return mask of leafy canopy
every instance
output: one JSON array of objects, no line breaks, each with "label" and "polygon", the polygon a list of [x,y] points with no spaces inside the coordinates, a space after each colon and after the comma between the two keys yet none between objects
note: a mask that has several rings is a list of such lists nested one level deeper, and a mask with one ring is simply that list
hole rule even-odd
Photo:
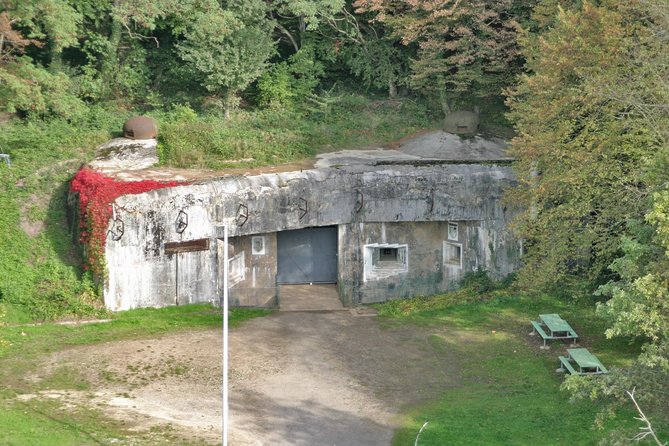
[{"label": "leafy canopy", "polygon": [[636,48],[640,31],[631,14],[615,6],[596,6],[586,2],[581,9],[570,11],[560,10],[553,27],[540,36],[526,35],[523,41],[528,73],[521,76],[518,86],[511,90],[507,102],[511,110],[510,117],[516,126],[517,136],[512,140],[511,153],[518,159],[516,167],[521,186],[509,194],[509,200],[523,209],[516,222],[519,234],[526,240],[527,255],[522,279],[527,284],[555,283],[572,274],[583,274],[596,281],[616,256],[621,236],[625,234],[627,219],[641,219],[648,205],[648,193],[658,179],[652,173],[652,160],[662,144],[641,114],[629,112],[629,106],[618,100],[607,89],[613,86],[625,87],[624,81],[638,65]]}]

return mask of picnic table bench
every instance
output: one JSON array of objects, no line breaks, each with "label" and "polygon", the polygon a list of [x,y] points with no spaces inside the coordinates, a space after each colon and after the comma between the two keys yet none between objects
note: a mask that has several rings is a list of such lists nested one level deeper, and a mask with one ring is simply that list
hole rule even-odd
[{"label": "picnic table bench", "polygon": [[[608,373],[608,371],[595,355],[594,355],[585,348],[578,348],[574,349],[567,349],[568,356],[559,356],[560,364],[560,369],[564,371],[566,369],[570,374],[585,375],[595,375]],[[571,364],[574,363],[576,367]]]},{"label": "picnic table bench", "polygon": [[548,347],[546,343],[548,340],[563,339],[573,339],[573,346],[578,338],[577,334],[570,325],[557,314],[541,314],[539,317],[540,321],[531,321],[533,328],[531,335],[535,334],[539,334],[543,341],[543,346],[540,348],[547,349]]}]

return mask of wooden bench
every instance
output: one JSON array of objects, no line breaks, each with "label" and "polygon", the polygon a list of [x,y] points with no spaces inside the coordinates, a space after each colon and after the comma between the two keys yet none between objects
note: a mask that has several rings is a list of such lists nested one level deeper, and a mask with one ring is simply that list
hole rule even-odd
[{"label": "wooden bench", "polygon": [[575,370],[569,361],[569,358],[568,358],[564,356],[559,356],[559,359],[561,364],[560,369],[564,370],[566,369],[570,374],[574,375],[577,374],[581,374]]}]

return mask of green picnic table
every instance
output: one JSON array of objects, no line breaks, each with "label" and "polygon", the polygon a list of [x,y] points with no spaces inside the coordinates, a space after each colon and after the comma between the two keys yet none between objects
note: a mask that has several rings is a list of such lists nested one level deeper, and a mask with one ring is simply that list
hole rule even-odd
[{"label": "green picnic table", "polygon": [[[571,374],[588,375],[606,374],[608,371],[595,355],[590,352],[587,348],[578,348],[574,349],[567,349],[568,356],[560,356],[559,358],[561,367],[559,369],[566,370]],[[576,369],[572,364],[572,361],[576,365]]]},{"label": "green picnic table", "polygon": [[539,321],[531,321],[533,328],[533,332],[530,334],[539,334],[543,340],[543,345],[541,348],[547,349],[546,340],[563,339],[572,339],[574,345],[579,336],[577,334],[569,324],[557,314],[539,314]]}]

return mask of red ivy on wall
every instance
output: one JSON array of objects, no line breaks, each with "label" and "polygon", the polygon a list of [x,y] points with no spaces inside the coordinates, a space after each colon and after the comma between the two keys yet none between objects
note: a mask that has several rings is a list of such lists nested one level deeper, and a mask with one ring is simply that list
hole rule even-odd
[{"label": "red ivy on wall", "polygon": [[101,278],[105,276],[104,250],[107,236],[107,228],[113,213],[112,204],[115,199],[123,195],[138,194],[157,189],[184,184],[176,181],[162,182],[151,180],[136,181],[130,182],[118,181],[99,172],[85,168],[76,173],[70,185],[70,193],[79,193],[80,219],[80,240],[86,247],[86,260],[85,269],[90,269],[96,277]]}]

